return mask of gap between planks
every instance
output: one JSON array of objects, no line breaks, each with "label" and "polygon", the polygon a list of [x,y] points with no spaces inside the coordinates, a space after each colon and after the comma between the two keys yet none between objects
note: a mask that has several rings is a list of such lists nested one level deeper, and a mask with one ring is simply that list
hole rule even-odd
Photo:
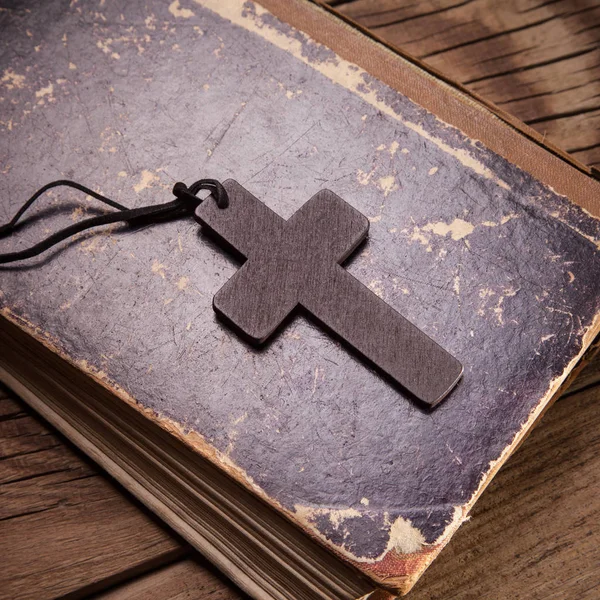
[{"label": "gap between planks", "polygon": [[355,0],[343,2],[328,2],[336,9],[374,32],[388,42],[403,49],[490,100],[529,124],[550,141],[570,152],[580,161],[591,166],[600,164],[600,5],[594,0],[558,0],[554,1],[518,0],[500,3],[495,0],[430,0],[403,3],[396,0]]}]

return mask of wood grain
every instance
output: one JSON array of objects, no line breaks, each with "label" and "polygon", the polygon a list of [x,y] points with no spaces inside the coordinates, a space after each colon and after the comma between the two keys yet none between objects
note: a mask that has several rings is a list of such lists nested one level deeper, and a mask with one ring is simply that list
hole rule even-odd
[{"label": "wood grain", "polygon": [[18,400],[11,396],[1,399],[4,406],[8,399],[14,410],[11,416],[0,419],[0,538],[2,542],[2,568],[0,572],[0,598],[38,600],[105,586],[160,564],[171,561],[184,554],[185,547],[144,511],[128,496],[70,446],[59,434],[55,433]]},{"label": "wood grain", "polygon": [[528,123],[554,143],[573,154],[580,161],[589,165],[600,165],[600,123],[598,113],[600,105],[600,7],[596,0],[510,0],[503,2],[492,0],[449,0],[403,3],[393,0],[356,0],[351,2],[329,2],[341,12],[374,31],[377,35],[419,58]]},{"label": "wood grain", "polygon": [[587,365],[582,369],[563,396],[565,398],[578,391],[600,384],[600,352],[596,351],[595,355],[591,359]]},{"label": "wood grain", "polygon": [[128,583],[117,587],[95,596],[94,600],[192,600],[198,598],[206,598],[212,600],[237,600],[250,599],[221,576],[213,571],[210,565],[205,562],[201,557],[195,555],[188,558],[135,579]]}]

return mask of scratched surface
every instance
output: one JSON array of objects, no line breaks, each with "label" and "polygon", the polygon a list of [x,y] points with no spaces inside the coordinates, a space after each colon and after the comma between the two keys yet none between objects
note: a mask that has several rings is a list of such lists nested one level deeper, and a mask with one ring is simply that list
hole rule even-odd
[{"label": "scratched surface", "polygon": [[[62,176],[83,182],[129,206],[167,201],[174,180],[192,181],[201,177],[234,178],[286,219],[317,191],[326,186],[371,219],[368,242],[348,267],[351,273],[463,362],[466,371],[458,388],[433,413],[422,410],[305,318],[297,318],[263,351],[253,350],[215,319],[211,298],[239,267],[228,254],[202,234],[192,218],[132,232],[117,228],[85,236],[25,266],[0,271],[1,304],[53,336],[70,357],[102,372],[144,405],[200,434],[302,523],[358,561],[373,563],[390,551],[414,554],[439,539],[533,410],[581,347],[582,339],[599,309],[599,223],[525,174],[398,94],[248,3],[227,2],[237,24],[196,3],[138,1],[91,4],[53,0],[43,3],[13,2],[0,12],[0,218],[5,221],[38,186]],[[0,251],[28,246],[48,232],[99,209],[92,201],[66,192],[51,194],[29,222],[14,239],[0,241]]]}]

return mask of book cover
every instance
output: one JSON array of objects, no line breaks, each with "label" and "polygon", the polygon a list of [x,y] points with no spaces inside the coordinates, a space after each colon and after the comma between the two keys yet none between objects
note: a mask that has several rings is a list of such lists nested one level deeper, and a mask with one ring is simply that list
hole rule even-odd
[{"label": "book cover", "polygon": [[[254,3],[240,0],[104,5],[101,10],[57,0],[4,13],[9,32],[2,44],[2,212],[8,218],[38,186],[55,177],[77,179],[129,206],[169,200],[173,183],[207,177],[236,180],[286,220],[320,189],[330,189],[370,219],[369,240],[346,267],[353,275],[460,360],[466,370],[457,388],[434,411],[422,408],[308,319],[296,316],[265,349],[255,350],[215,318],[212,297],[240,266],[189,219],[133,231],[117,226],[85,235],[40,258],[0,271],[2,317],[19,325],[234,477],[331,551],[388,589],[406,592],[465,519],[479,494],[546,408],[599,330],[600,230],[597,209],[600,185],[578,166],[541,146],[533,133],[516,129],[513,123],[308,1]],[[0,251],[24,248],[54,230],[97,210],[97,204],[68,192],[55,192],[18,236],[0,242]]]}]

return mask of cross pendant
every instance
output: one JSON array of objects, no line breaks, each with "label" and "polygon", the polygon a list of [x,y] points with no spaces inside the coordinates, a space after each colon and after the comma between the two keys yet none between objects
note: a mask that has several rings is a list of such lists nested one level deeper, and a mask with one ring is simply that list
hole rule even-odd
[{"label": "cross pendant", "polygon": [[317,193],[286,221],[232,179],[223,184],[229,195],[229,207],[220,210],[215,202],[202,202],[196,210],[196,219],[223,244],[246,259],[243,265],[216,294],[213,301],[214,310],[228,323],[236,327],[248,341],[257,345],[265,342],[298,307],[302,307],[317,321],[352,347],[370,362],[423,402],[434,407],[454,388],[462,374],[462,364],[344,269],[341,265],[368,235],[369,220],[330,190],[323,190]]}]

